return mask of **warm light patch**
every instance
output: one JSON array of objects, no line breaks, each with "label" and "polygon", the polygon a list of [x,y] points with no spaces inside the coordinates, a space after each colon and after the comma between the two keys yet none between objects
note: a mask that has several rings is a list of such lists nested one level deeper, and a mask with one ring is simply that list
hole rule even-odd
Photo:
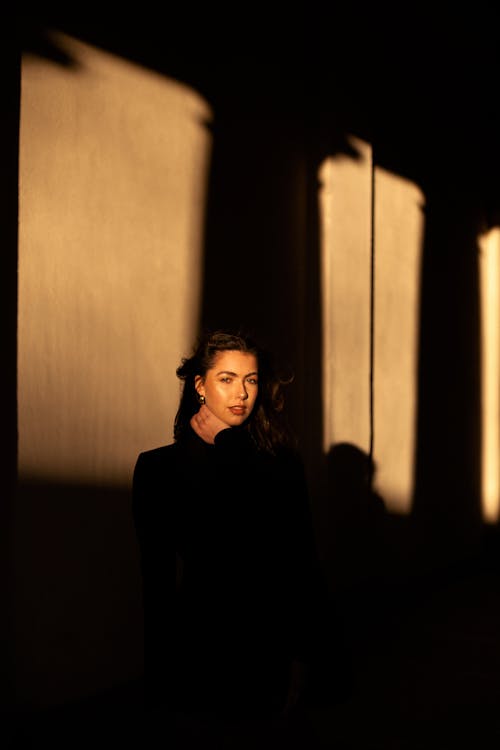
[{"label": "warm light patch", "polygon": [[340,442],[349,442],[368,452],[370,441],[370,425],[369,420],[370,398],[369,382],[370,368],[370,262],[371,150],[368,144],[353,138],[351,143],[359,153],[358,160],[342,155],[326,159],[318,172],[321,185],[319,197],[321,224],[321,280],[323,328],[323,418],[324,424],[323,443],[324,451],[328,452],[330,445]]},{"label": "warm light patch", "polygon": [[482,455],[481,478],[482,510],[484,521],[491,523],[498,523],[500,506],[500,291],[500,229],[496,228],[479,238],[480,251],[479,260],[480,283],[481,325],[481,389]]},{"label": "warm light patch", "polygon": [[322,268],[324,451],[341,442],[351,443],[368,454],[373,439],[373,457],[376,468],[376,487],[391,512],[408,513],[411,509],[413,494],[416,421],[420,272],[423,235],[422,194],[414,184],[378,168],[372,174],[372,157],[370,145],[353,138],[351,143],[360,156],[354,159],[342,155],[327,159],[320,169],[321,252]]},{"label": "warm light patch", "polygon": [[22,62],[22,86],[20,148],[19,307],[18,401],[19,405],[19,477],[58,481],[129,484],[137,452],[170,441],[179,391],[175,370],[196,330],[200,301],[202,237],[211,140],[205,122],[212,117],[208,105],[199,95],[185,86],[68,37],[56,34],[54,38],[76,62],[75,67],[63,67],[38,57],[25,56]]},{"label": "warm light patch", "polygon": [[376,484],[390,511],[400,513],[411,512],[413,496],[416,446],[417,382],[422,250],[423,244],[423,194],[414,184],[378,167],[375,172],[374,333],[373,382],[374,433],[373,448],[375,462],[377,467]]}]

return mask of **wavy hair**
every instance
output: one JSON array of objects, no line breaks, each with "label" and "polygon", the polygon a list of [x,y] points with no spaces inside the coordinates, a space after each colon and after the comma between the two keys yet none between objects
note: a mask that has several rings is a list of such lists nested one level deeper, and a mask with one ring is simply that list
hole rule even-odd
[{"label": "wavy hair", "polygon": [[275,368],[271,355],[263,349],[250,337],[240,332],[234,333],[222,329],[202,334],[194,348],[192,355],[182,359],[181,364],[176,371],[177,376],[182,382],[181,398],[174,422],[174,442],[178,440],[189,431],[191,418],[200,407],[194,381],[198,375],[204,378],[208,370],[214,367],[217,354],[226,351],[238,351],[255,355],[258,365],[258,394],[253,410],[241,427],[248,432],[259,449],[274,454],[282,447],[295,447],[295,439],[284,415],[284,387],[292,382],[293,376],[285,377],[279,374]]}]

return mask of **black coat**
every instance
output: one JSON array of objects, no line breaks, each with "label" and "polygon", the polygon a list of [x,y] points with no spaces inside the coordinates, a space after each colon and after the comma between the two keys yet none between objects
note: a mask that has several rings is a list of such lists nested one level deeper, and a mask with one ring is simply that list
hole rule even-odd
[{"label": "black coat", "polygon": [[279,708],[284,701],[291,660],[307,660],[311,637],[315,555],[306,484],[302,463],[295,453],[283,450],[276,457],[257,450],[245,429],[230,427],[217,435],[214,446],[204,442],[193,432],[178,442],[139,454],[133,478],[133,514],[141,556],[144,601],[146,683],[150,698],[183,709]]}]

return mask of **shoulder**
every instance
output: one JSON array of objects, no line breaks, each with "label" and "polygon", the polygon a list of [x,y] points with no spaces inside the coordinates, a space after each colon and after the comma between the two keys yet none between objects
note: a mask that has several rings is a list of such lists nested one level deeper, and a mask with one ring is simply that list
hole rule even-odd
[{"label": "shoulder", "polygon": [[275,460],[276,471],[283,487],[287,491],[289,498],[293,497],[297,498],[301,503],[304,498],[307,498],[309,493],[305,467],[301,454],[295,449],[286,447],[281,449],[276,453]]},{"label": "shoulder", "polygon": [[[156,527],[160,530],[169,512],[170,513],[171,500],[177,486],[175,468],[178,462],[174,458],[177,452],[175,443],[140,452],[138,456],[134,468],[132,484],[132,509],[135,526],[141,540],[147,527],[150,538]],[[164,502],[168,495],[169,503]]]},{"label": "shoulder", "polygon": [[134,471],[134,475],[153,472],[161,469],[170,464],[175,462],[175,457],[178,451],[177,444],[173,443],[171,444],[158,447],[141,452],[137,457]]},{"label": "shoulder", "polygon": [[284,467],[293,472],[297,471],[301,473],[304,469],[304,465],[302,457],[298,450],[289,446],[282,446],[277,449],[275,456],[277,461]]},{"label": "shoulder", "polygon": [[144,462],[152,462],[161,460],[167,457],[175,452],[177,447],[176,443],[171,443],[173,444],[166,445],[143,451],[139,455],[137,460]]}]

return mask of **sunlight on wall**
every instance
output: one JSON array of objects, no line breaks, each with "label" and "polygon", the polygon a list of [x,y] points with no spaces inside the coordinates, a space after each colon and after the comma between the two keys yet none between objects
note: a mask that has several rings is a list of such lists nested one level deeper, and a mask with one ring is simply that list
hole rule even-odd
[{"label": "sunlight on wall", "polygon": [[[422,194],[414,184],[375,167],[374,245],[373,366],[373,457],[376,468],[375,484],[389,511],[408,514],[412,505],[415,449],[420,272],[423,233]],[[372,158],[370,145],[353,138],[351,143],[360,155],[356,160],[342,155],[326,159],[320,170],[321,187],[320,202],[322,233],[321,251],[322,261],[324,448],[326,453],[332,445],[344,442],[354,444],[366,453],[370,450],[371,399],[370,392],[372,311],[370,306],[372,276],[371,251]]]},{"label": "sunlight on wall", "polygon": [[370,442],[370,391],[369,387],[370,367],[370,314],[371,256],[370,243],[371,221],[371,148],[357,139],[352,139],[352,144],[359,153],[358,160],[342,155],[325,160],[320,169],[321,265],[323,332],[323,381],[324,425],[323,446],[326,453],[331,445],[340,442],[352,443],[368,453]]},{"label": "sunlight on wall", "polygon": [[394,512],[410,513],[413,499],[416,437],[418,354],[420,311],[421,267],[424,225],[422,212],[424,201],[421,191],[411,182],[377,168],[375,172],[375,257],[374,280],[374,457],[377,468],[376,483],[388,509]]},{"label": "sunlight on wall", "polygon": [[55,35],[55,39],[75,61],[75,67],[64,67],[36,57],[23,57],[20,144],[19,304],[18,388],[20,478],[128,484],[137,452],[170,441],[179,391],[175,369],[191,342],[198,322],[202,261],[202,236],[211,141],[205,124],[212,117],[207,103],[189,88],[64,35]]},{"label": "sunlight on wall", "polygon": [[483,517],[486,522],[495,523],[499,520],[500,498],[500,291],[500,229],[496,228],[479,238],[480,253],[479,258],[481,314],[481,365],[482,381],[481,385],[482,421],[482,507]]}]

